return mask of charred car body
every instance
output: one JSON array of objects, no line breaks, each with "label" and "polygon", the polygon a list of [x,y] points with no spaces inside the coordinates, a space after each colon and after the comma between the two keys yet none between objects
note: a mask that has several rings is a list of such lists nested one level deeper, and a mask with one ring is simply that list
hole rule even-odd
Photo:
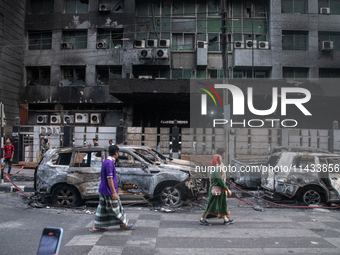
[{"label": "charred car body", "polygon": [[281,196],[292,198],[296,198],[307,204],[332,203],[340,203],[340,155],[332,154],[326,151],[310,150],[303,151],[293,150],[281,150],[281,152],[273,153],[266,163],[258,164],[247,164],[234,160],[234,166],[236,171],[232,171],[229,176],[239,185],[250,188],[257,188],[262,187],[264,195],[273,198],[281,198]]},{"label": "charred car body", "polygon": [[[107,155],[107,148],[91,147],[93,148],[74,148],[52,149],[46,152],[42,160],[36,169],[35,174],[35,188],[38,193],[50,196],[53,204],[76,206],[84,199],[98,198],[98,193],[101,175],[101,166]],[[120,147],[119,159],[116,162],[116,168],[121,199],[125,195],[141,195],[149,199],[159,195],[164,203],[168,205],[179,205],[186,194],[188,190],[186,185],[189,174],[178,169],[170,169],[161,167],[142,155],[135,152],[129,148]]]}]

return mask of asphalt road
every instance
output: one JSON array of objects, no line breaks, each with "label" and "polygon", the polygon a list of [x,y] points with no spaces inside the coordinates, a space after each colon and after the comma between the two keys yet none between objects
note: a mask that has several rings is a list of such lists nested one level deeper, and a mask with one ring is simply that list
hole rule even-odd
[{"label": "asphalt road", "polygon": [[[251,206],[244,204],[238,200],[231,198],[228,203],[235,223],[227,226],[222,225],[222,219],[209,220],[214,224],[209,227],[202,226],[197,223],[203,211],[166,213],[139,207],[125,207],[127,214],[131,222],[135,223],[135,230],[129,231],[122,231],[115,227],[104,233],[91,234],[87,231],[93,226],[94,214],[88,214],[81,210],[74,210],[59,208],[47,208],[37,209],[28,207],[20,197],[18,193],[0,193],[0,214],[1,218],[0,227],[0,254],[36,254],[42,231],[45,226],[63,227],[64,233],[61,245],[60,254],[93,254],[97,255],[106,254],[196,254],[296,254],[340,254],[340,216],[339,211],[334,211],[318,209],[267,209],[263,212],[254,210]],[[92,208],[89,212],[95,212]]]}]

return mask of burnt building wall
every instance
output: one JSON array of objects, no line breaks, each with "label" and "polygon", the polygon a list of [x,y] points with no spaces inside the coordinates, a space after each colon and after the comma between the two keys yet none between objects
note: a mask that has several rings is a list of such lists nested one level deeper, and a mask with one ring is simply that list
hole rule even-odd
[{"label": "burnt building wall", "polygon": [[22,76],[23,70],[22,66],[24,58],[24,45],[23,43],[25,27],[25,10],[26,0],[2,0],[0,3],[0,100],[4,105],[7,126],[13,126],[15,123],[15,118],[20,116],[19,115],[20,93],[22,88]]}]

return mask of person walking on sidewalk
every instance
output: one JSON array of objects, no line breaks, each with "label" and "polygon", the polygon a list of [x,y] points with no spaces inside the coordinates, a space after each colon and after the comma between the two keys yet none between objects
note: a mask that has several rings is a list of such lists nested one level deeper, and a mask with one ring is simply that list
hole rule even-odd
[{"label": "person walking on sidewalk", "polygon": [[133,229],[133,224],[129,224],[126,214],[125,214],[120,200],[118,196],[118,183],[116,171],[114,163],[119,155],[119,147],[115,145],[111,145],[108,150],[110,156],[103,162],[101,172],[101,181],[99,189],[99,204],[96,211],[94,227],[89,231],[93,233],[106,231],[108,226],[113,226],[120,225],[120,229],[130,230]]},{"label": "person walking on sidewalk", "polygon": [[227,186],[225,182],[225,174],[226,174],[223,170],[223,158],[225,154],[225,150],[222,148],[218,148],[217,153],[213,156],[209,174],[210,176],[211,184],[209,190],[209,198],[208,203],[201,219],[200,220],[200,224],[206,226],[212,225],[205,219],[210,218],[219,217],[217,218],[223,217],[224,221],[224,225],[232,224],[234,220],[229,219],[230,211],[227,205],[227,194],[231,197],[232,193]]},{"label": "person walking on sidewalk", "polygon": [[10,173],[13,159],[15,149],[13,145],[10,143],[12,142],[11,139],[8,138],[6,141],[6,144],[3,149],[3,155],[4,164],[7,165],[8,165],[8,173]]}]

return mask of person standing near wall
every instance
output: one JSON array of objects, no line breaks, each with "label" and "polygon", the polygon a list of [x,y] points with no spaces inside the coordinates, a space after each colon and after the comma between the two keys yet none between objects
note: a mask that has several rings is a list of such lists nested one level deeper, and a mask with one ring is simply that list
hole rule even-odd
[{"label": "person standing near wall", "polygon": [[8,173],[10,173],[13,159],[15,149],[12,143],[11,139],[8,138],[6,141],[6,144],[3,149],[3,155],[4,164],[7,165],[8,165]]},{"label": "person standing near wall", "polygon": [[40,160],[46,152],[47,151],[49,150],[48,141],[48,139],[43,139],[41,149],[41,151]]}]

